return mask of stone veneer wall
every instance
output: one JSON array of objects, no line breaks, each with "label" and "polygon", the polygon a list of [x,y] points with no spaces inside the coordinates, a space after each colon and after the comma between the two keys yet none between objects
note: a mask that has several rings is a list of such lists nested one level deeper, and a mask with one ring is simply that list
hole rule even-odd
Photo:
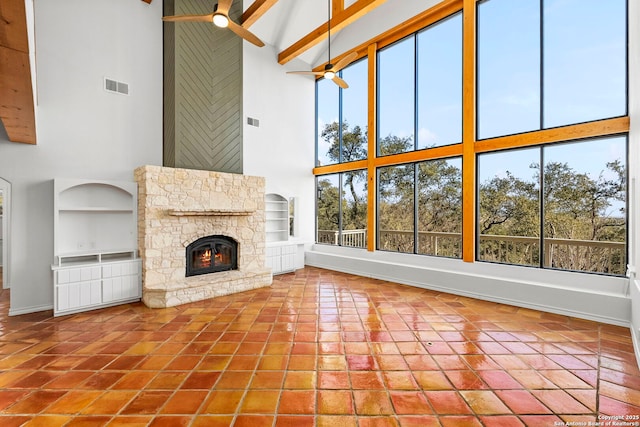
[{"label": "stone veneer wall", "polygon": [[[142,261],[143,301],[149,307],[167,307],[267,286],[272,282],[271,270],[265,267],[265,243],[264,178],[225,173],[154,166],[142,166],[135,170],[134,175],[138,185],[138,206],[139,250]],[[238,270],[186,277],[186,246],[194,240],[209,235],[224,235],[234,238],[238,243]],[[172,210],[191,211],[198,214],[171,215]],[[226,216],[225,211],[239,214]]]}]

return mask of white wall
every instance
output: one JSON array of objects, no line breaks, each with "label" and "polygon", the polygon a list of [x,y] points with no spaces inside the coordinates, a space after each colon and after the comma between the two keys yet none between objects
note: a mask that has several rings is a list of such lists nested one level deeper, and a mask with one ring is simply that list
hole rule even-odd
[{"label": "white wall", "polygon": [[[0,267],[4,266],[3,265],[4,259],[3,253],[4,255],[4,241],[3,237],[5,224],[5,219],[2,213],[3,208],[4,209],[3,197],[4,193],[4,186],[8,184],[8,183],[0,178]],[[3,280],[3,288],[7,288],[9,284],[5,284]]]},{"label": "white wall", "polygon": [[631,119],[631,128],[629,140],[630,187],[630,198],[631,204],[629,214],[631,226],[630,235],[630,264],[635,270],[634,279],[631,284],[632,313],[632,322],[631,326],[637,360],[640,367],[640,282],[637,278],[640,267],[640,76],[640,2],[629,0],[628,4],[629,18],[629,112]]},{"label": "white wall", "polygon": [[[315,239],[315,181],[312,172],[315,159],[315,85],[313,76],[287,75],[286,71],[300,69],[308,69],[308,65],[293,62],[282,66],[277,63],[277,51],[269,45],[260,49],[244,41],[243,58],[243,113],[244,117],[243,138],[243,173],[249,175],[264,176],[266,180],[266,193],[277,193],[287,198],[296,196],[299,237],[300,241],[312,243]],[[259,127],[248,126],[247,117],[259,119]]]},{"label": "white wall", "polygon": [[[9,275],[10,265],[10,254],[8,250],[10,240],[10,229],[9,227],[11,215],[11,184],[0,177],[0,191],[2,192],[3,200],[2,204],[3,208],[3,213],[0,219],[0,227],[2,230],[2,240],[1,245],[2,257],[2,289],[10,289]],[[0,141],[7,141],[7,136],[1,121],[0,123]]]},{"label": "white wall", "polygon": [[[11,257],[10,281],[12,286],[10,315],[47,309],[52,306],[53,215],[52,179],[58,177],[109,180],[133,180],[133,168],[145,164],[162,164],[162,1],[155,1],[150,5],[138,0],[73,0],[57,1],[35,0],[34,8],[37,80],[36,109],[38,143],[34,146],[8,142],[3,128],[0,132],[0,176],[12,184]],[[103,77],[129,83],[130,96],[112,94],[103,90]]]}]

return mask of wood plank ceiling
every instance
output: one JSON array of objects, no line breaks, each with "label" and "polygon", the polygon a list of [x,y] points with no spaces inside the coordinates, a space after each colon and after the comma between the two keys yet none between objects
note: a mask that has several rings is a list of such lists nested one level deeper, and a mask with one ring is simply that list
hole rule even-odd
[{"label": "wood plank ceiling", "polygon": [[[31,144],[36,144],[36,130],[33,89],[29,53],[25,0],[1,0],[0,5],[0,117],[10,141]],[[345,9],[343,0],[332,0],[332,11],[331,28],[336,31],[345,27],[386,1],[387,0],[358,0]],[[317,44],[327,37],[327,24],[324,23],[278,54],[278,63],[283,64],[291,60]],[[243,26],[248,28],[267,12],[278,0],[255,0],[242,16]],[[154,0],[141,0],[149,4]]]},{"label": "wood plank ceiling", "polygon": [[0,116],[10,141],[31,144],[36,144],[36,134],[34,104],[30,65],[25,4],[25,0],[1,0],[0,5]]}]

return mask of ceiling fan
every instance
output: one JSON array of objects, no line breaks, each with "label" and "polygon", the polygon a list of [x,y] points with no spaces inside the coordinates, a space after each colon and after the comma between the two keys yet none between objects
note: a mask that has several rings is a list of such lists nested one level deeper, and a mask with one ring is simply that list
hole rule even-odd
[{"label": "ceiling fan", "polygon": [[218,27],[223,28],[227,28],[227,27],[237,35],[249,42],[259,47],[263,47],[265,44],[255,35],[240,25],[233,22],[229,17],[228,12],[234,0],[219,0],[211,14],[201,15],[189,15],[167,16],[162,18],[163,21],[178,22],[211,22]]},{"label": "ceiling fan", "polygon": [[342,69],[350,64],[357,56],[357,52],[352,52],[334,64],[331,63],[331,37],[330,12],[331,0],[328,0],[328,19],[327,23],[328,27],[328,61],[323,70],[321,71],[289,71],[288,74],[302,74],[320,76],[324,77],[326,79],[331,80],[339,86],[344,89],[348,88],[350,85],[336,74]]}]

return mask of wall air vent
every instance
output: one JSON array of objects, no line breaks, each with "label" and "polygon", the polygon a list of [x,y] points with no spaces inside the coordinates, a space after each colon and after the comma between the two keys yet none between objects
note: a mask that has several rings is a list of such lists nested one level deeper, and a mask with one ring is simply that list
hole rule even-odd
[{"label": "wall air vent", "polygon": [[248,117],[247,120],[247,124],[252,126],[259,127],[259,120],[254,118]]},{"label": "wall air vent", "polygon": [[105,83],[104,87],[106,91],[127,95],[129,94],[129,84],[117,81],[105,77]]}]

